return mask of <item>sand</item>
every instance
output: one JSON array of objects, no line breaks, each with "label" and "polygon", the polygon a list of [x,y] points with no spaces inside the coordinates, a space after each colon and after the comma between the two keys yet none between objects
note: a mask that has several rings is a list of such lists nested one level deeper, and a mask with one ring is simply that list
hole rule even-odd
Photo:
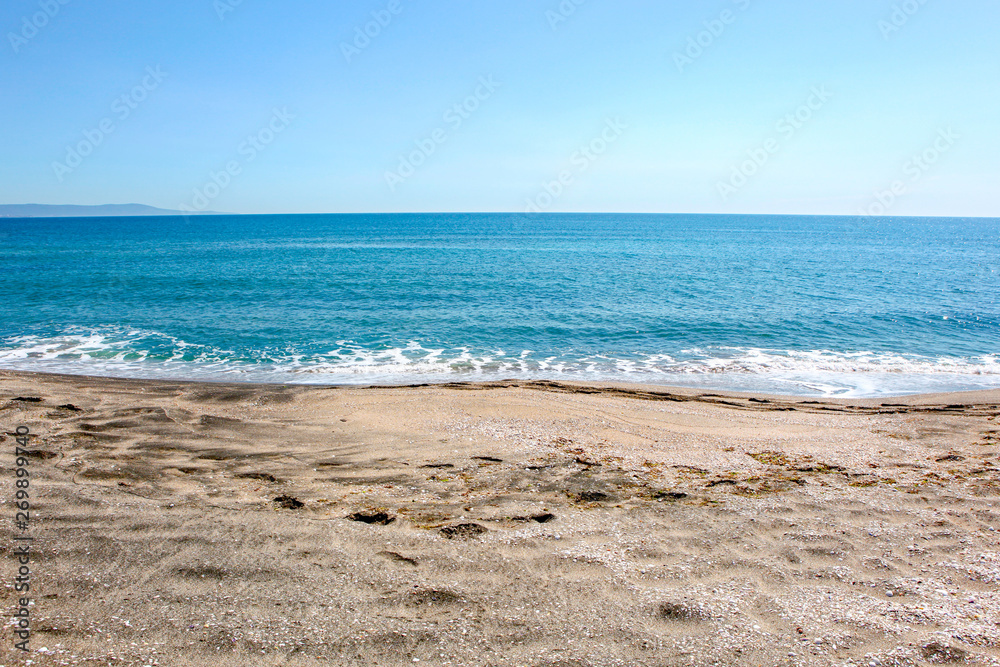
[{"label": "sand", "polygon": [[326,388],[120,380],[0,372],[0,419],[6,472],[13,470],[16,427],[31,428],[32,655],[14,651],[11,615],[15,610],[12,505],[7,501],[2,576],[8,594],[1,664],[64,665],[513,665],[563,667],[713,665],[1000,665],[1000,392],[838,402],[632,386],[515,382],[394,388]]}]

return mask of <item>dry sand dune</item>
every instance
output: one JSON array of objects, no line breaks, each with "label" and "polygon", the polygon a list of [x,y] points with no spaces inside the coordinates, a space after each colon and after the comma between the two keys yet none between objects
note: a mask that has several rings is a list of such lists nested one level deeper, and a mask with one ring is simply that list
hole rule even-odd
[{"label": "dry sand dune", "polygon": [[[563,667],[714,665],[1000,665],[1000,395],[994,392],[874,401],[812,401],[636,387],[525,383],[387,388],[320,388],[114,380],[1,372],[0,417],[6,470],[13,468],[15,428],[31,427],[33,513],[32,665],[512,665]],[[6,539],[2,575],[12,613],[15,563]],[[25,664],[7,631],[0,664]]]}]

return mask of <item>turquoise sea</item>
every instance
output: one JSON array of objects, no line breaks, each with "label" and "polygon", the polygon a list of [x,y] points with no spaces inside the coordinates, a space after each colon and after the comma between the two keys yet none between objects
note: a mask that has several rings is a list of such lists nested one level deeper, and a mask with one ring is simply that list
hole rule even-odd
[{"label": "turquoise sea", "polygon": [[0,368],[112,376],[334,384],[402,384],[518,378],[633,382],[812,395],[863,396],[1000,387],[1000,219],[962,219],[598,214],[409,214],[0,219]]}]

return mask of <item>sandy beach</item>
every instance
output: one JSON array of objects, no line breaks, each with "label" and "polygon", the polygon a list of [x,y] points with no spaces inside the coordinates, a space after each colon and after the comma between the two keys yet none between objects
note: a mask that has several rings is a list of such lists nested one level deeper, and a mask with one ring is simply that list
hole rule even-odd
[{"label": "sandy beach", "polygon": [[[756,396],[638,386],[524,382],[406,387],[340,388],[140,381],[0,372],[0,407],[5,471],[14,470],[16,428],[30,428],[32,665],[513,665],[559,667],[715,665],[1000,665],[1000,391],[848,401]],[[17,565],[8,528],[2,568],[7,610],[2,665],[25,664],[11,631]]]}]

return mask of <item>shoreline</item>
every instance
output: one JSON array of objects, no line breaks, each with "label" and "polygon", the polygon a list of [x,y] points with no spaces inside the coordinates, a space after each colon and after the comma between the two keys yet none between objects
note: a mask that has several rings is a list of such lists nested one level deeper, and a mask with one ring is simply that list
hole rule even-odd
[{"label": "shoreline", "polygon": [[[431,388],[474,390],[521,388],[552,392],[613,395],[640,400],[694,402],[767,409],[766,405],[807,409],[811,406],[835,406],[865,410],[884,409],[889,412],[894,408],[986,409],[1000,407],[1000,388],[975,390],[844,398],[763,392],[734,391],[692,387],[620,382],[561,381],[541,379],[508,379],[492,381],[410,383],[402,384],[325,384],[248,382],[229,382],[205,380],[140,378],[0,369],[0,378],[78,381],[88,384],[101,383],[117,384],[199,386],[241,388],[280,388],[290,390],[385,390]],[[730,402],[726,399],[745,401],[746,405]]]},{"label": "shoreline", "polygon": [[[382,387],[282,385],[122,379],[0,371],[0,437],[10,456],[19,426],[29,428],[33,551],[31,620],[36,664],[210,665],[217,667],[342,664],[372,666],[437,665],[563,667],[698,665],[918,665],[945,662],[1000,666],[1000,391],[879,399],[809,399],[631,385],[523,382]],[[4,558],[0,575],[13,582],[15,559]]]}]

